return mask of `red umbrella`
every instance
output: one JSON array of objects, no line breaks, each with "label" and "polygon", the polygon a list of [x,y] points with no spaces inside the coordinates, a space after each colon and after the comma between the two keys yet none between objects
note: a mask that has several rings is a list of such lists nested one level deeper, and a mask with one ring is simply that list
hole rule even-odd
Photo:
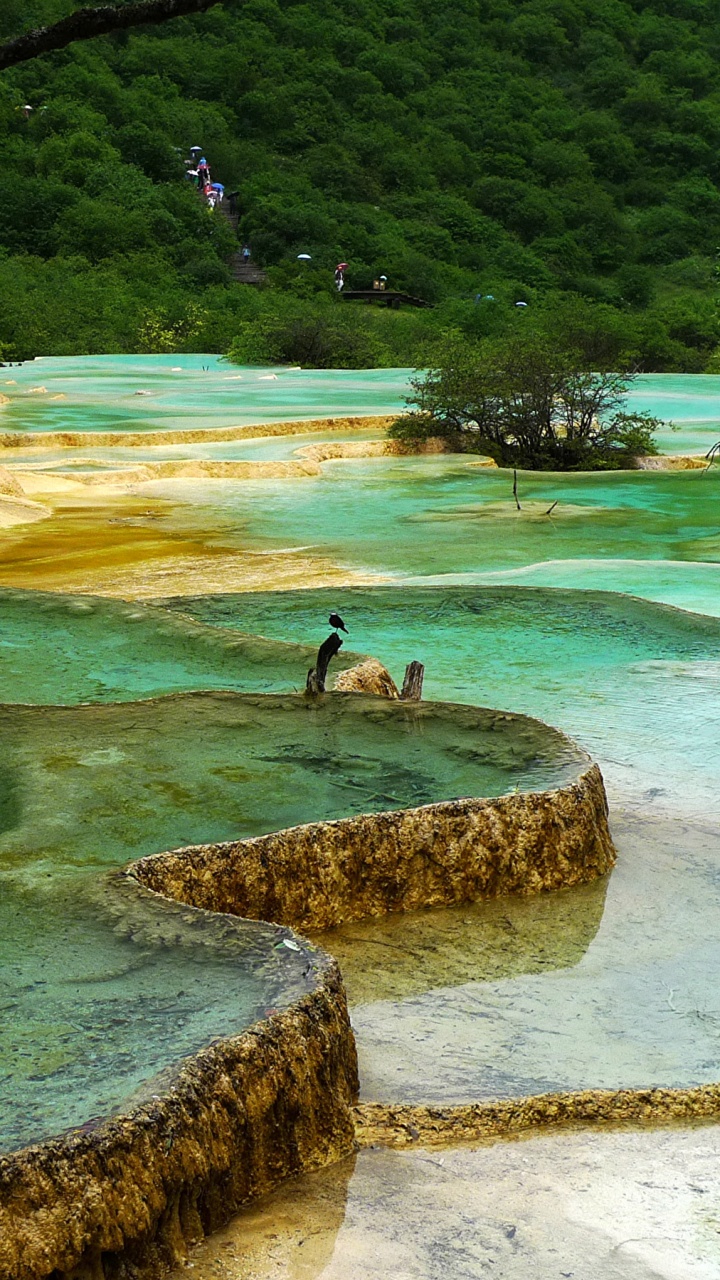
[{"label": "red umbrella", "polygon": [[342,262],[338,264],[337,265],[337,270],[343,270],[347,269],[348,265],[346,262]]}]

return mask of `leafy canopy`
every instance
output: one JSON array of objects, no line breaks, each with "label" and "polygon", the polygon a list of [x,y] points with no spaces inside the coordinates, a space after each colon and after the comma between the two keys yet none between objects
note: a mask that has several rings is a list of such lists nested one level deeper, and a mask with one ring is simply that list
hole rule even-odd
[{"label": "leafy canopy", "polygon": [[[182,157],[189,144],[203,144],[216,176],[240,193],[240,234],[283,292],[324,296],[336,261],[346,260],[350,284],[365,286],[381,271],[396,285],[442,305],[461,298],[467,336],[503,325],[480,300],[491,294],[503,316],[520,300],[537,309],[559,297],[580,299],[587,312],[612,311],[645,368],[703,370],[718,346],[715,264],[720,231],[720,16],[712,0],[460,0],[450,6],[412,0],[249,0],[244,4],[228,2],[206,13],[78,44],[4,72],[0,78],[0,115],[8,180],[0,207],[0,255],[6,255],[11,296],[0,311],[0,337],[20,354],[141,346],[149,308],[168,317],[162,331],[186,335],[185,307],[197,300],[207,318],[195,340],[226,347],[256,313],[256,302],[239,302],[226,265],[234,241],[223,218],[209,218],[183,177]],[[82,5],[73,0],[6,0],[0,13],[0,38],[74,14]],[[49,323],[63,309],[54,292],[65,279],[97,319],[89,325],[79,302],[66,323]],[[376,317],[377,347],[399,355],[392,318]],[[114,299],[97,308],[97,271]],[[300,252],[312,255],[310,270],[300,279],[296,259]],[[271,320],[282,305],[267,297],[261,308]],[[28,315],[29,297],[36,298],[39,316]]]},{"label": "leafy canopy", "polygon": [[447,340],[435,365],[412,382],[413,391],[408,401],[411,412],[394,424],[390,434],[406,442],[441,436],[457,447],[488,454],[502,465],[551,470],[620,468],[634,465],[638,455],[656,453],[651,432],[661,423],[647,414],[628,414],[623,410],[632,375],[590,371],[579,351],[560,348],[541,334],[517,332],[508,337],[471,346],[458,338]]}]

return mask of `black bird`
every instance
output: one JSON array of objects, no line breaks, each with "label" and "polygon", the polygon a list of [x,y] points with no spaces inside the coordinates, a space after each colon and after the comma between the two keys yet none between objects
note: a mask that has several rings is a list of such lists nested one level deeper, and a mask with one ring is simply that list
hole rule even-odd
[{"label": "black bird", "polygon": [[342,619],[339,614],[332,612],[329,617],[329,624],[335,629],[336,633],[340,630],[349,635],[349,633]]}]

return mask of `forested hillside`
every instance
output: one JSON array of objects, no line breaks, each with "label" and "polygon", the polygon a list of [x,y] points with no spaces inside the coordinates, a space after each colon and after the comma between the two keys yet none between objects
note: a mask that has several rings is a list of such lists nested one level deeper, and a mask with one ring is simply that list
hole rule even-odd
[{"label": "forested hillside", "polygon": [[[0,340],[7,355],[184,347],[226,349],[237,333],[269,335],[303,311],[320,318],[334,308],[354,309],[331,297],[332,270],[339,258],[349,262],[348,283],[364,287],[381,271],[396,285],[440,304],[423,318],[383,316],[338,322],[364,331],[364,341],[347,356],[382,362],[418,358],[433,329],[452,326],[479,333],[517,322],[516,301],[548,315],[573,294],[601,324],[618,330],[645,368],[711,369],[717,340],[716,255],[720,239],[720,12],[711,0],[477,0],[313,0],[230,0],[203,15],[75,46],[0,75],[0,119],[4,141],[4,179],[0,210]],[[231,283],[226,263],[234,242],[224,219],[208,213],[183,175],[182,158],[192,144],[202,144],[216,178],[240,191],[241,235],[270,272],[271,287],[261,294]],[[70,0],[5,0],[0,15],[0,35],[6,37],[81,7]],[[313,255],[302,270],[297,253]]]}]

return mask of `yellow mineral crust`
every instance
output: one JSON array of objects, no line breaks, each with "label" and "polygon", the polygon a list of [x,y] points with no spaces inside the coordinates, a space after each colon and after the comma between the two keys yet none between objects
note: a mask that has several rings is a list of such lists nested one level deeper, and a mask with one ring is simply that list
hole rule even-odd
[{"label": "yellow mineral crust", "polygon": [[233,592],[364,584],[382,580],[376,575],[339,567],[328,557],[302,546],[267,550],[223,541],[201,529],[188,527],[177,505],[168,499],[143,496],[138,487],[128,493],[105,486],[90,486],[54,475],[12,471],[11,476],[33,500],[0,495],[0,528],[3,524],[3,504],[7,502],[6,532],[0,540],[0,585],[40,590],[91,594],[130,599],[146,599],[161,595]]},{"label": "yellow mineral crust", "polygon": [[361,1103],[354,1108],[357,1141],[360,1147],[377,1144],[397,1148],[419,1145],[455,1145],[459,1142],[493,1140],[550,1127],[585,1127],[603,1125],[656,1125],[662,1122],[683,1122],[720,1118],[720,1085],[712,1084],[681,1089],[667,1088],[596,1090],[551,1093],[512,1099],[491,1100],[465,1105],[429,1106],[406,1104]]},{"label": "yellow mineral crust", "polygon": [[[311,460],[295,461],[265,461],[182,459],[146,462],[134,467],[122,467],[83,474],[58,472],[53,475],[69,482],[74,486],[89,488],[114,488],[120,491],[145,482],[169,479],[206,479],[235,480],[303,478],[320,475],[320,466]],[[23,486],[29,478],[41,488],[47,477],[40,471],[29,473],[20,473]]]},{"label": "yellow mineral crust", "polygon": [[[413,445],[402,441],[387,439],[360,441],[336,441],[320,442],[300,447],[296,452],[296,456],[320,462],[342,459],[364,458],[388,456],[402,456],[410,454],[441,454],[449,451],[446,441],[440,438],[429,438]],[[482,465],[495,465],[491,459],[483,459]]]},{"label": "yellow mineral crust", "polygon": [[123,446],[127,447],[156,445],[208,443],[312,433],[327,430],[342,432],[369,428],[384,432],[399,416],[395,415],[338,417],[213,428],[162,429],[147,431],[121,431],[95,432],[91,431],[26,433],[22,432],[9,432],[0,434],[0,448],[12,449],[53,448],[57,447],[78,448]]},{"label": "yellow mineral crust", "polygon": [[637,459],[637,468],[645,471],[673,471],[703,469],[708,466],[708,459],[703,456],[675,455],[658,455],[654,456],[644,456]]}]

